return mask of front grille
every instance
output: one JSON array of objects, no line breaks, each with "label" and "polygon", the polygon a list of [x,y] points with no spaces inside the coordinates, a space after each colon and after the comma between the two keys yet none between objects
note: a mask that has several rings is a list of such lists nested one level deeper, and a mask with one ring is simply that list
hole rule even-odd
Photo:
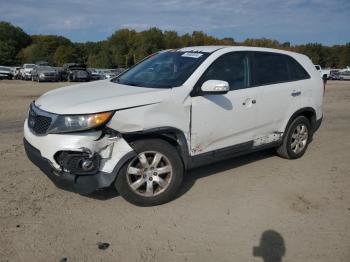
[{"label": "front grille", "polygon": [[47,116],[41,115],[40,114],[40,113],[34,111],[33,107],[31,106],[29,113],[28,120],[28,125],[31,130],[36,134],[42,135],[47,133],[52,121],[52,118]]}]

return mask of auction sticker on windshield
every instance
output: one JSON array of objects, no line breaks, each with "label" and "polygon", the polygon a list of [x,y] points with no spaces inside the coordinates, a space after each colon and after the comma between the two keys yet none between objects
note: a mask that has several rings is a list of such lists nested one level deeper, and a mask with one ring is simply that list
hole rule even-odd
[{"label": "auction sticker on windshield", "polygon": [[197,58],[201,57],[203,54],[199,53],[195,53],[187,52],[183,54],[182,53],[182,57],[186,57]]}]

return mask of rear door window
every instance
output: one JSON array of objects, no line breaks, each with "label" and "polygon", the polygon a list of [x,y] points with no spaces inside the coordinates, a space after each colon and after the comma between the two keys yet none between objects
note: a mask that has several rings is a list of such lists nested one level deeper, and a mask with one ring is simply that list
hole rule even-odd
[{"label": "rear door window", "polygon": [[253,56],[252,81],[253,86],[273,84],[278,83],[291,81],[290,80],[288,68],[288,56],[272,53],[255,52]]}]

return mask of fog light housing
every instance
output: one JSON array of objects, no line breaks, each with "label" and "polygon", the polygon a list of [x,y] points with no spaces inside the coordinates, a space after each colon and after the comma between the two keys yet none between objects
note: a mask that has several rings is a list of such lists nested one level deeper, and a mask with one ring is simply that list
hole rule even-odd
[{"label": "fog light housing", "polygon": [[84,152],[64,151],[56,152],[55,159],[61,167],[64,172],[66,172],[77,175],[89,175],[96,174],[99,169],[101,157],[99,154],[95,153],[92,155],[88,153]]}]

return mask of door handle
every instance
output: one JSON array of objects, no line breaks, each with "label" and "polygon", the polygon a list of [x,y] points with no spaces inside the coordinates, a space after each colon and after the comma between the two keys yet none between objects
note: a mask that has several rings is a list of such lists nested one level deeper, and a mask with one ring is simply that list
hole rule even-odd
[{"label": "door handle", "polygon": [[301,91],[296,91],[294,90],[291,94],[291,96],[296,97],[301,95]]}]

